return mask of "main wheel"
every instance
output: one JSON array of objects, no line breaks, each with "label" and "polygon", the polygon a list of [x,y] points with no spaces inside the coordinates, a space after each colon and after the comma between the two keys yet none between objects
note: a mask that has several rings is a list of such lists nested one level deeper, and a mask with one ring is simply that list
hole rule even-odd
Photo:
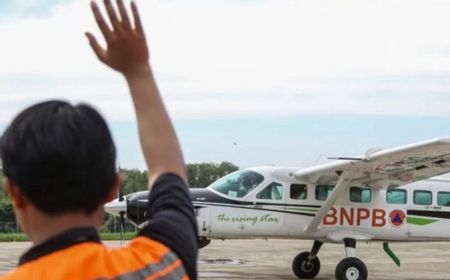
[{"label": "main wheel", "polygon": [[368,274],[367,268],[365,264],[359,259],[354,257],[348,257],[339,262],[336,268],[335,272],[335,276],[336,280],[367,280]]},{"label": "main wheel", "polygon": [[320,261],[317,255],[314,259],[310,260],[308,258],[310,253],[308,252],[302,252],[295,257],[292,263],[292,269],[294,273],[298,278],[302,279],[311,279],[313,278],[319,273],[320,269]]},{"label": "main wheel", "polygon": [[200,249],[205,247],[210,244],[211,240],[210,240],[204,238],[200,238],[202,239],[198,239],[198,248]]}]

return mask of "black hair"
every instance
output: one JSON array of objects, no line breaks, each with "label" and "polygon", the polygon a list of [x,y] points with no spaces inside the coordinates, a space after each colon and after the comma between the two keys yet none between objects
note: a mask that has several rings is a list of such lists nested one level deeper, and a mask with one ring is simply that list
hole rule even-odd
[{"label": "black hair", "polygon": [[66,102],[54,100],[36,104],[24,110],[16,117],[5,131],[0,141],[0,151],[4,174],[17,184],[22,193],[40,210],[49,214],[56,214],[75,211],[83,211],[87,214],[91,214],[104,201],[114,185],[116,174],[115,164],[116,156],[116,150],[109,130],[105,121],[96,110],[89,106],[84,104],[73,106]]}]

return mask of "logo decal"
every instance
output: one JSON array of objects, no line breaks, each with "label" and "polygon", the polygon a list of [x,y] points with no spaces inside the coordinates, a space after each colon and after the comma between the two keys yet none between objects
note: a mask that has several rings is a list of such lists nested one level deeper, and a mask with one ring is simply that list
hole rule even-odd
[{"label": "logo decal", "polygon": [[396,209],[396,210],[391,211],[389,215],[389,220],[392,225],[396,227],[401,227],[405,222],[406,214],[401,210]]}]

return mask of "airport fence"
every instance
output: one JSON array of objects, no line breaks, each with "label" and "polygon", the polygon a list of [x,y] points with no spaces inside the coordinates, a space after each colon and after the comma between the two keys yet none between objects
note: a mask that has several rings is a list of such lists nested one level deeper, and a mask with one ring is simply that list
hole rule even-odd
[{"label": "airport fence", "polygon": [[[104,223],[99,230],[101,240],[128,240],[134,237],[137,233],[138,229],[132,224],[126,221],[125,222],[123,228],[118,217],[107,215]],[[29,241],[29,238],[23,232],[20,227],[16,221],[0,221],[0,242],[10,242]]]},{"label": "airport fence", "polygon": [[18,224],[14,221],[0,221],[0,233],[20,233],[21,231],[21,230]]},{"label": "airport fence", "polygon": [[[115,240],[119,241],[122,240],[124,241],[129,240],[136,236],[136,233],[132,232],[127,232],[122,234],[120,233],[100,233],[100,239],[104,241],[110,241]],[[19,242],[30,241],[29,237],[26,234],[22,233],[0,233],[0,242]]]},{"label": "airport fence", "polygon": [[[119,218],[108,214],[105,218],[104,224],[100,227],[99,231],[103,233],[108,233],[119,234],[123,232],[126,233],[136,233],[137,229],[135,226],[126,220],[125,220],[123,228]],[[16,221],[0,221],[0,233],[22,233],[20,227]]]}]

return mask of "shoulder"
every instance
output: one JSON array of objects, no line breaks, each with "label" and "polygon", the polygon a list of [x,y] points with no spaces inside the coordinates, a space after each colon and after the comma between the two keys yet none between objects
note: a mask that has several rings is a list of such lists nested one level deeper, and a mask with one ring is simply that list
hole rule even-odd
[{"label": "shoulder", "polygon": [[0,276],[0,280],[6,280],[25,279],[32,279],[32,275],[30,271],[26,270],[25,270],[21,267],[19,267],[15,269],[8,272],[4,275]]},{"label": "shoulder", "polygon": [[[113,265],[117,265],[117,270],[114,276],[118,277],[126,275],[132,279],[145,279],[154,277],[158,275],[164,275],[164,279],[188,279],[187,272],[182,261],[175,252],[161,242],[143,236],[139,236],[133,239],[132,239],[128,246],[123,247],[110,250],[110,262],[109,266]],[[126,267],[122,266],[126,263]]]},{"label": "shoulder", "polygon": [[[21,265],[4,276],[1,280],[18,279],[87,279],[95,277],[99,271],[101,271],[104,263],[103,261],[108,254],[108,250],[103,244],[95,242],[85,242],[55,251]],[[96,259],[96,264],[95,269],[92,269],[92,259]]]},{"label": "shoulder", "polygon": [[197,225],[193,206],[188,188],[185,183],[178,175],[172,174],[163,174],[156,180],[150,193],[148,207],[148,222],[138,235],[160,242],[168,247],[180,257],[191,279],[196,279],[197,241]]},{"label": "shoulder", "polygon": [[161,192],[180,192],[189,197],[189,193],[187,185],[183,179],[178,175],[173,173],[166,173],[161,175],[160,175],[153,184],[151,188],[150,197],[151,198],[157,194]]},{"label": "shoulder", "polygon": [[108,254],[112,259],[119,258],[135,258],[137,257],[141,260],[145,262],[152,262],[160,259],[160,257],[165,255],[171,252],[170,248],[164,244],[160,242],[145,236],[138,236],[133,238],[127,246],[120,247],[116,248],[112,248],[108,250]]},{"label": "shoulder", "polygon": [[[187,275],[181,260],[166,246],[161,243],[145,237],[136,237],[126,246],[118,248],[109,248],[101,244],[89,243],[84,243],[62,250],[56,252],[20,266],[16,269],[12,271],[0,278],[2,280],[29,279],[98,279],[102,277],[115,278],[126,276],[132,279],[144,279],[164,274],[169,279],[187,279]],[[94,261],[96,265],[92,265]]]}]

